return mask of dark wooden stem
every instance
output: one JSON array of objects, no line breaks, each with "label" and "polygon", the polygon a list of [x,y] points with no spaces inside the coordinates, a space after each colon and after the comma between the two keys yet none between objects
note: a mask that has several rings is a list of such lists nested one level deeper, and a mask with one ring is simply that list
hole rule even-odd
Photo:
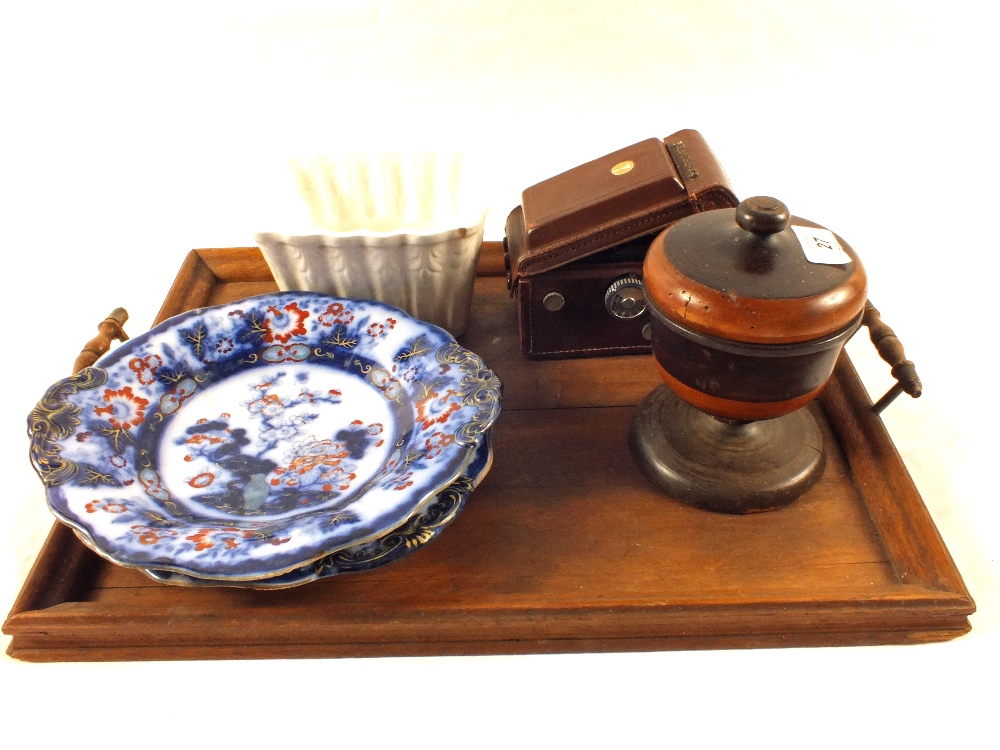
[{"label": "dark wooden stem", "polygon": [[109,350],[112,340],[127,341],[129,336],[124,331],[123,326],[128,319],[128,314],[125,308],[114,308],[107,318],[98,325],[98,335],[88,342],[77,357],[73,367],[74,373],[93,365],[99,357]]},{"label": "dark wooden stem", "polygon": [[878,414],[887,407],[897,397],[904,392],[917,399],[922,393],[922,385],[913,363],[905,358],[903,346],[891,328],[881,320],[880,312],[868,300],[865,307],[862,322],[869,330],[870,338],[882,359],[890,365],[892,375],[898,382],[887,393],[874,404],[873,411]]}]

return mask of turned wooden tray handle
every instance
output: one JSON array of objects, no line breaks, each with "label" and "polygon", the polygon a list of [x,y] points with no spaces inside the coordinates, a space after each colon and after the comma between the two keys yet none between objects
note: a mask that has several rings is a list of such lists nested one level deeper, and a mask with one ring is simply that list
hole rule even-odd
[{"label": "turned wooden tray handle", "polygon": [[73,367],[73,372],[76,373],[85,368],[93,365],[99,357],[109,350],[112,340],[127,341],[129,337],[125,332],[123,326],[128,319],[128,312],[123,308],[119,307],[114,309],[105,320],[98,325],[99,334],[88,342],[77,357]]},{"label": "turned wooden tray handle", "polygon": [[891,366],[891,373],[897,382],[892,388],[873,405],[873,412],[877,414],[882,411],[903,392],[916,399],[922,392],[922,385],[913,363],[905,358],[903,346],[891,328],[881,320],[880,312],[868,300],[863,315],[862,324],[868,327],[870,338],[882,359]]}]

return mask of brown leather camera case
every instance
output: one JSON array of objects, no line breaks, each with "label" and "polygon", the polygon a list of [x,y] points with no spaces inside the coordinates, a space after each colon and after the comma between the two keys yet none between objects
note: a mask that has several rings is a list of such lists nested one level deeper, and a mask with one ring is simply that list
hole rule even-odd
[{"label": "brown leather camera case", "polygon": [[682,130],[662,140],[648,139],[582,165],[523,190],[521,204],[508,216],[504,240],[509,289],[518,299],[521,348],[524,354],[533,359],[601,356],[650,352],[648,311],[635,314],[643,305],[639,284],[644,256],[656,234],[672,223],[695,212],[738,205],[723,169],[703,138],[696,130]]}]

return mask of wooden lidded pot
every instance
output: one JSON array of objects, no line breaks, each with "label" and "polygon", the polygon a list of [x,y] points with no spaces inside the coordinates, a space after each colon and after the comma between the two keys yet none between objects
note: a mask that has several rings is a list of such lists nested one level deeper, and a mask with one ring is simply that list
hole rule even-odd
[{"label": "wooden lidded pot", "polygon": [[867,296],[866,273],[852,248],[838,236],[814,223],[790,215],[786,206],[774,198],[759,196],[742,201],[736,209],[720,209],[693,215],[674,223],[652,242],[644,263],[643,291],[652,316],[653,357],[665,382],[637,406],[628,438],[637,464],[649,478],[674,499],[712,511],[741,514],[771,510],[792,503],[819,480],[825,467],[822,432],[808,405],[830,378],[842,347],[861,324]]},{"label": "wooden lidded pot", "polygon": [[653,357],[668,387],[687,403],[711,415],[733,420],[767,420],[789,413],[811,401],[828,381],[843,345],[859,327],[867,296],[867,277],[855,251],[841,238],[817,224],[791,215],[785,205],[774,198],[759,196],[743,200],[736,209],[722,209],[692,215],[672,225],[654,240],[645,259],[643,287],[653,320]]}]

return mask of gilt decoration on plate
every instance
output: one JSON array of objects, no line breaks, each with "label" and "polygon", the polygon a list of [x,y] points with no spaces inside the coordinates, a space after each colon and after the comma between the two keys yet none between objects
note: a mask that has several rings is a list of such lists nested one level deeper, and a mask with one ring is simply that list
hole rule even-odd
[{"label": "gilt decoration on plate", "polygon": [[45,484],[49,507],[99,553],[121,564],[219,579],[250,580],[279,575],[345,548],[372,541],[402,524],[463,473],[500,411],[500,383],[478,356],[460,347],[448,333],[384,304],[299,292],[271,294],[183,314],[124,344],[92,367],[53,385],[29,416],[32,461]]}]

